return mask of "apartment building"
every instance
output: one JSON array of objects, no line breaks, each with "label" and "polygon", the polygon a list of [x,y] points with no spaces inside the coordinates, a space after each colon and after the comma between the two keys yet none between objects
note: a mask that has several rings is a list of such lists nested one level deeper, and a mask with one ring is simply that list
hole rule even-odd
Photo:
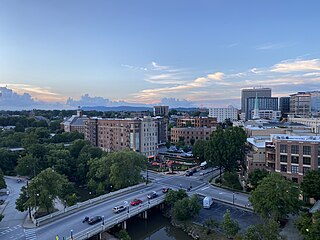
[{"label": "apartment building", "polygon": [[216,130],[216,127],[209,127],[211,128],[203,127],[187,127],[179,128],[175,127],[171,129],[171,142],[173,143],[177,143],[180,141],[179,140],[183,139],[186,145],[190,145],[198,140],[209,140],[209,138],[212,132]]},{"label": "apartment building", "polygon": [[209,128],[213,127],[217,125],[217,119],[213,117],[183,117],[177,119],[177,127],[193,127],[198,128],[205,127]]},{"label": "apartment building", "polygon": [[162,121],[158,118],[154,118],[147,116],[143,118],[112,119],[90,118],[86,123],[86,131],[85,138],[89,140],[93,145],[99,147],[103,150],[108,152],[112,152],[126,149],[130,149],[139,152],[147,157],[151,157],[157,154],[159,140],[158,135],[159,128],[163,132],[162,128],[167,126],[163,124],[159,126]]},{"label": "apartment building", "polygon": [[223,122],[227,119],[230,119],[231,122],[237,121],[238,119],[238,109],[230,105],[226,108],[209,108],[209,117],[212,117],[217,119],[217,122]]},{"label": "apartment building", "polygon": [[282,134],[271,135],[271,141],[266,143],[266,159],[267,169],[270,171],[274,171],[279,173],[292,181],[300,183],[307,171],[312,170],[318,169],[320,166],[320,136],[293,136]]}]

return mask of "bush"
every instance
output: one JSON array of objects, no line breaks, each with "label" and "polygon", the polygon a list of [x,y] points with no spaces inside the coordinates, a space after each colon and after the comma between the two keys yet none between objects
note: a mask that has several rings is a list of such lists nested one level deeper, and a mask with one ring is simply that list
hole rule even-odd
[{"label": "bush", "polygon": [[243,189],[239,181],[239,178],[237,173],[235,172],[227,172],[223,174],[223,184],[228,187],[238,190],[243,190]]}]

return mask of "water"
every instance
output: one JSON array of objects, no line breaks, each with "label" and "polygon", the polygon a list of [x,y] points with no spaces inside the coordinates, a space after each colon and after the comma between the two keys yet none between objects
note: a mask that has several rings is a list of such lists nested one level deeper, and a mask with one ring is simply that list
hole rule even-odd
[{"label": "water", "polygon": [[162,216],[161,212],[157,211],[152,212],[148,213],[148,221],[137,217],[130,219],[127,223],[127,230],[132,239],[133,240],[191,240],[193,239],[180,229],[173,227],[170,223],[168,219]]}]

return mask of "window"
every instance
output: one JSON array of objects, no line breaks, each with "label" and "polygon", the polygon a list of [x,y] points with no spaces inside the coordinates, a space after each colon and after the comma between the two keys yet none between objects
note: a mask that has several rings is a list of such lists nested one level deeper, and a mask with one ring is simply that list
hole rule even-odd
[{"label": "window", "polygon": [[291,156],[291,163],[299,164],[299,157],[297,156]]},{"label": "window", "polygon": [[287,172],[287,165],[280,164],[282,165],[280,165],[281,167],[281,172]]},{"label": "window", "polygon": [[287,145],[280,145],[280,153],[287,153]]},{"label": "window", "polygon": [[291,172],[294,173],[298,173],[299,169],[299,167],[297,166],[293,166],[295,165],[291,166]]},{"label": "window", "polygon": [[280,162],[287,162],[287,156],[285,155],[280,155]]},{"label": "window", "polygon": [[311,158],[309,157],[303,157],[303,164],[308,165],[312,164],[311,163]]},{"label": "window", "polygon": [[303,155],[311,155],[311,146],[303,146]]},{"label": "window", "polygon": [[291,148],[291,154],[299,154],[299,145],[292,145]]},{"label": "window", "polygon": [[303,167],[303,174],[307,173],[310,169],[309,167]]}]

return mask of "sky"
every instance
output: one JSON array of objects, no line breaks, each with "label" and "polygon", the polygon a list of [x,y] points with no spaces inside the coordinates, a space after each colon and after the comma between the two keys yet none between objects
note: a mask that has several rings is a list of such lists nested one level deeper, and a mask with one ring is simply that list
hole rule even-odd
[{"label": "sky", "polygon": [[6,86],[21,94],[27,92],[36,100],[55,102],[66,102],[67,98],[79,99],[85,94],[96,97],[101,97],[116,101],[153,104],[160,103],[162,98],[187,100],[198,106],[215,106],[240,105],[240,92],[242,88],[255,87],[272,87],[273,96],[287,96],[298,91],[320,90],[320,1],[314,0],[258,0],[120,0],[54,0],[0,0],[0,87]]}]

